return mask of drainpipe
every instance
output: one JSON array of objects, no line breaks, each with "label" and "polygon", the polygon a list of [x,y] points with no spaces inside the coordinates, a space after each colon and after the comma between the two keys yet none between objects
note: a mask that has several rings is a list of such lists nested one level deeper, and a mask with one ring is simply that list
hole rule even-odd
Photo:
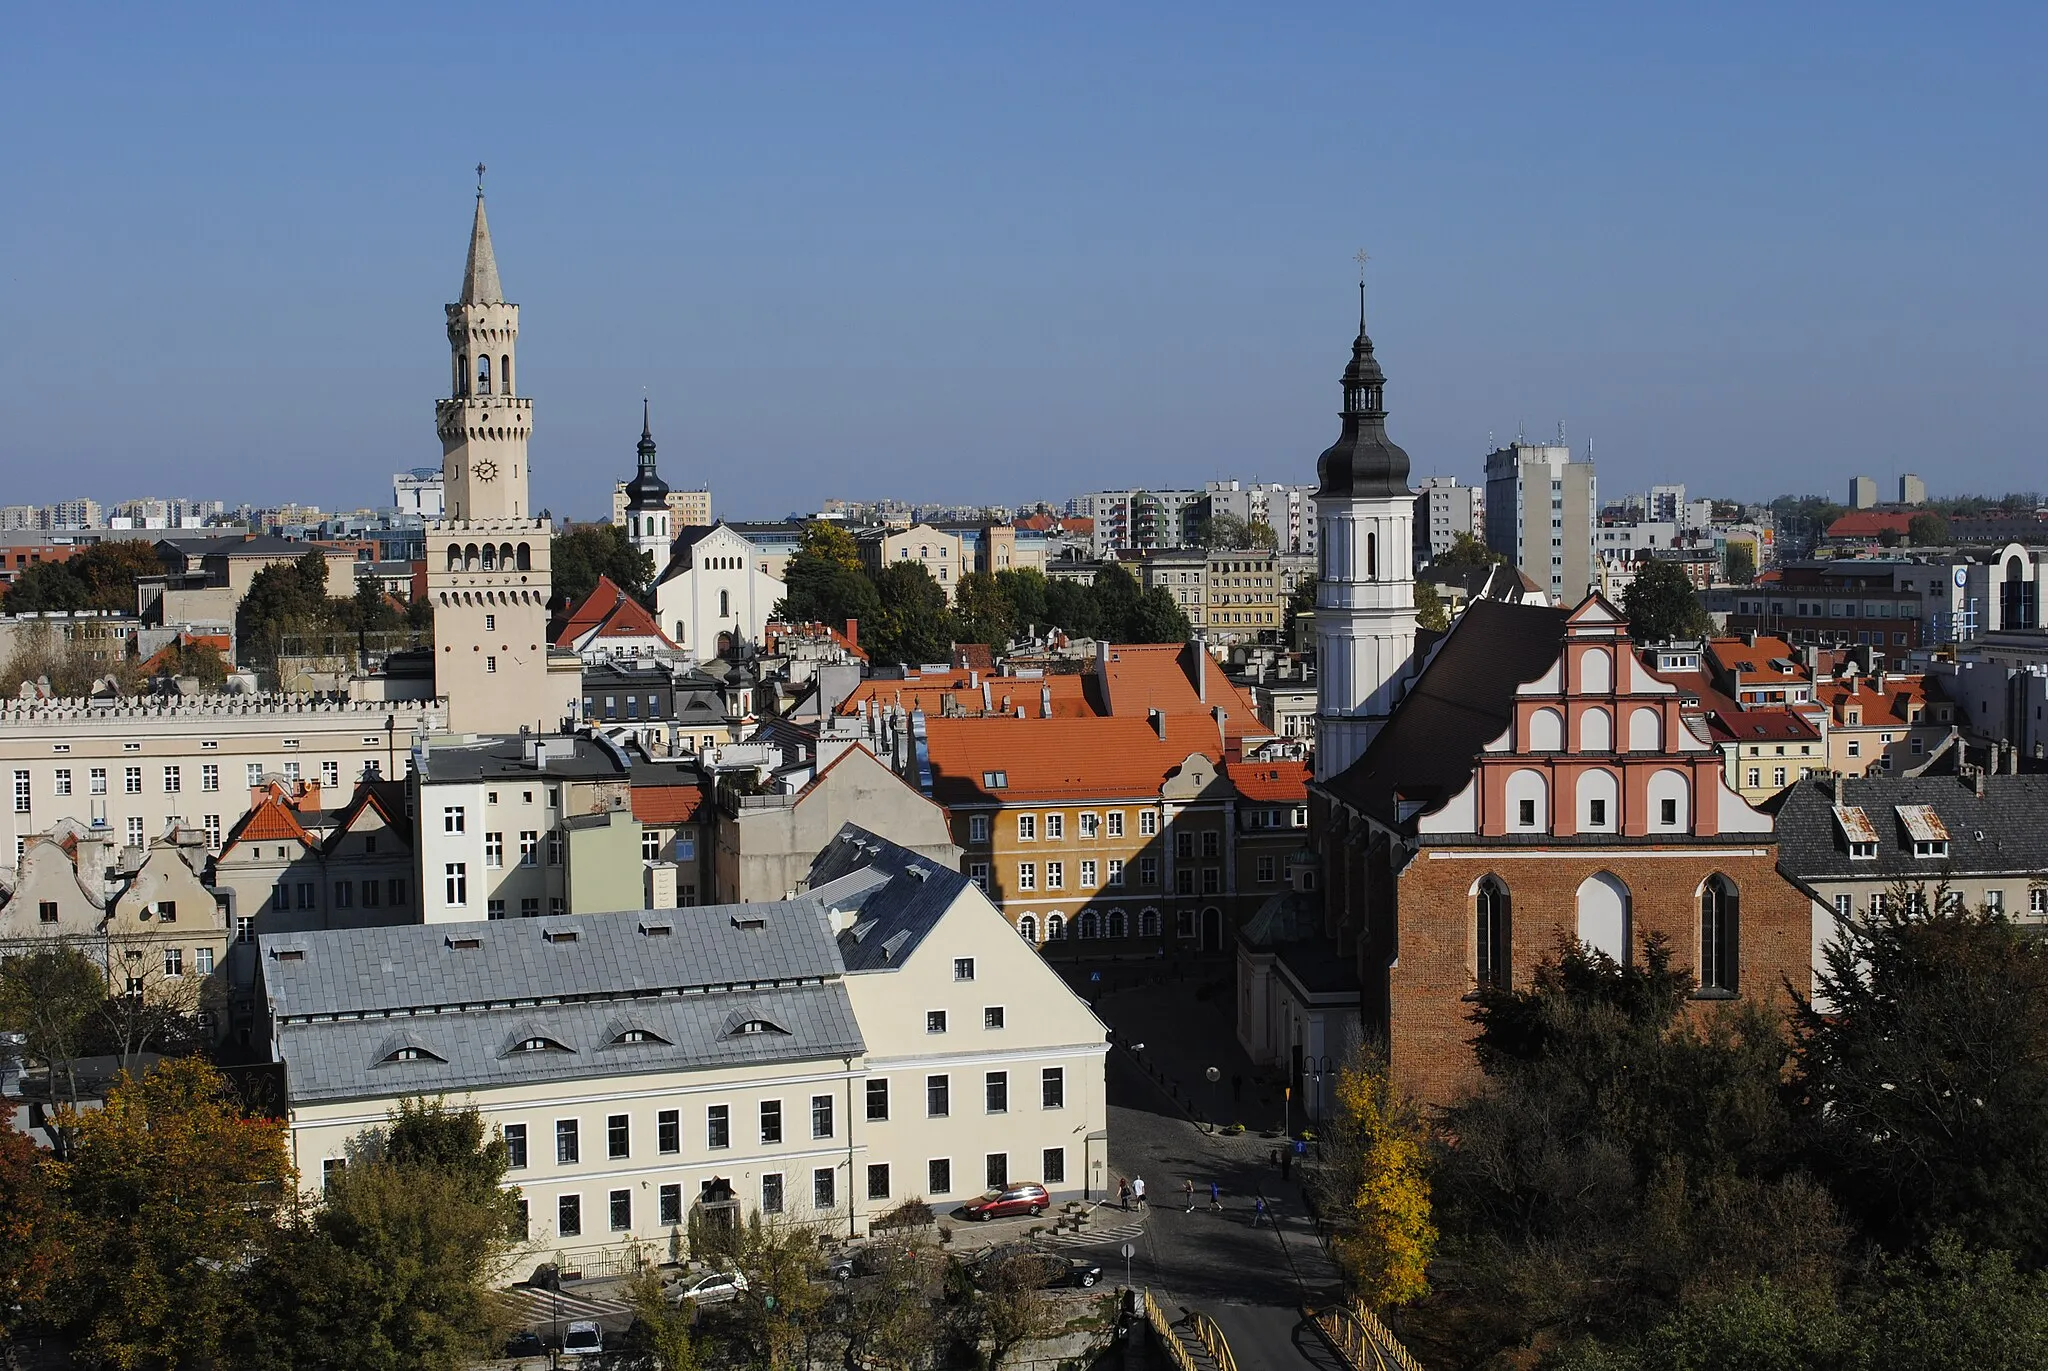
[{"label": "drainpipe", "polygon": [[847,1056],[842,1059],[845,1068],[844,1089],[848,1143],[848,1238],[856,1237],[855,1200],[856,1168],[855,1163],[854,1117],[851,1093],[852,1056]]}]

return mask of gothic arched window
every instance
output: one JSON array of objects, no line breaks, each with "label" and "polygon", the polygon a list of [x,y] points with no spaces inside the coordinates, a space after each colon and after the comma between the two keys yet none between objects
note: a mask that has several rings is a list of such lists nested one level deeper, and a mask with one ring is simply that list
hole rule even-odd
[{"label": "gothic arched window", "polygon": [[1490,875],[1480,881],[1475,892],[1475,979],[1480,986],[1507,988],[1511,978],[1510,903],[1507,888],[1496,878]]},{"label": "gothic arched window", "polygon": [[509,353],[501,356],[499,380],[502,393],[509,396],[513,393],[512,376],[512,362]]},{"label": "gothic arched window", "polygon": [[478,358],[477,377],[477,393],[481,395],[487,395],[491,393],[491,363],[489,355],[485,354]]},{"label": "gothic arched window", "polygon": [[721,589],[719,615],[722,619],[731,615],[730,605],[730,592]]},{"label": "gothic arched window", "polygon": [[1733,882],[1717,872],[1702,885],[1699,898],[1700,922],[1699,986],[1702,991],[1733,993],[1738,989],[1738,967],[1739,895]]}]

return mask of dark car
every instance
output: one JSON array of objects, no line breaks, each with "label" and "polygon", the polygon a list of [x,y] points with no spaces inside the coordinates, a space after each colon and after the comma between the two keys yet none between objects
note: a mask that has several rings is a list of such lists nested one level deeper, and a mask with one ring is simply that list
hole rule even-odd
[{"label": "dark car", "polygon": [[967,1218],[980,1221],[1023,1214],[1042,1215],[1050,1205],[1049,1192],[1040,1183],[1014,1183],[999,1189],[991,1190],[962,1207]]},{"label": "dark car", "polygon": [[985,1286],[1002,1274],[1033,1288],[1077,1287],[1090,1289],[1101,1281],[1102,1266],[1085,1258],[1042,1252],[1026,1247],[995,1247],[970,1264],[970,1275],[977,1285]]},{"label": "dark car", "polygon": [[518,1333],[511,1337],[505,1345],[503,1354],[508,1358],[546,1357],[547,1353],[546,1345],[538,1334],[530,1330]]},{"label": "dark car", "polygon": [[852,1251],[839,1254],[827,1264],[827,1274],[834,1279],[844,1281],[859,1276],[872,1276],[882,1272],[898,1261],[916,1258],[916,1249],[887,1243],[872,1243]]}]

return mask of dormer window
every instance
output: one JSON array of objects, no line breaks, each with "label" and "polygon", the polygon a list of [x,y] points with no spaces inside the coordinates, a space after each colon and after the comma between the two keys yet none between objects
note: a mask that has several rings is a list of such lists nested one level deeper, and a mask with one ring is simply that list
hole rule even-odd
[{"label": "dormer window", "polygon": [[386,1063],[395,1063],[425,1061],[440,1062],[444,1060],[425,1049],[417,1046],[403,1046],[394,1050],[382,1060]]},{"label": "dormer window", "polygon": [[612,1040],[612,1045],[641,1045],[650,1044],[669,1045],[667,1040],[649,1030],[642,1028],[628,1028],[618,1033]]},{"label": "dormer window", "polygon": [[535,1036],[519,1040],[512,1048],[512,1052],[517,1053],[566,1052],[570,1050],[555,1040],[541,1036]]}]

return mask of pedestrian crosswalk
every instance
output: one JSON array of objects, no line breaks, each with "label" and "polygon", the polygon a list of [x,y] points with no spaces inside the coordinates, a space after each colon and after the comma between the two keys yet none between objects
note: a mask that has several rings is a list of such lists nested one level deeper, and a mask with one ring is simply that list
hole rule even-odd
[{"label": "pedestrian crosswalk", "polygon": [[[1063,1247],[1092,1246],[1129,1241],[1142,1235],[1146,1225],[1146,1215],[1135,1212],[1127,1215],[1112,1209],[1103,1208],[1095,1210],[1089,1224],[1080,1231],[1064,1230],[1039,1235],[1037,1245],[1043,1247]],[[1123,1220],[1112,1223],[1112,1219]]]},{"label": "pedestrian crosswalk", "polygon": [[571,1291],[554,1292],[522,1286],[500,1291],[499,1296],[513,1324],[520,1327],[538,1327],[558,1321],[597,1320],[631,1313],[631,1306],[623,1300]]}]

